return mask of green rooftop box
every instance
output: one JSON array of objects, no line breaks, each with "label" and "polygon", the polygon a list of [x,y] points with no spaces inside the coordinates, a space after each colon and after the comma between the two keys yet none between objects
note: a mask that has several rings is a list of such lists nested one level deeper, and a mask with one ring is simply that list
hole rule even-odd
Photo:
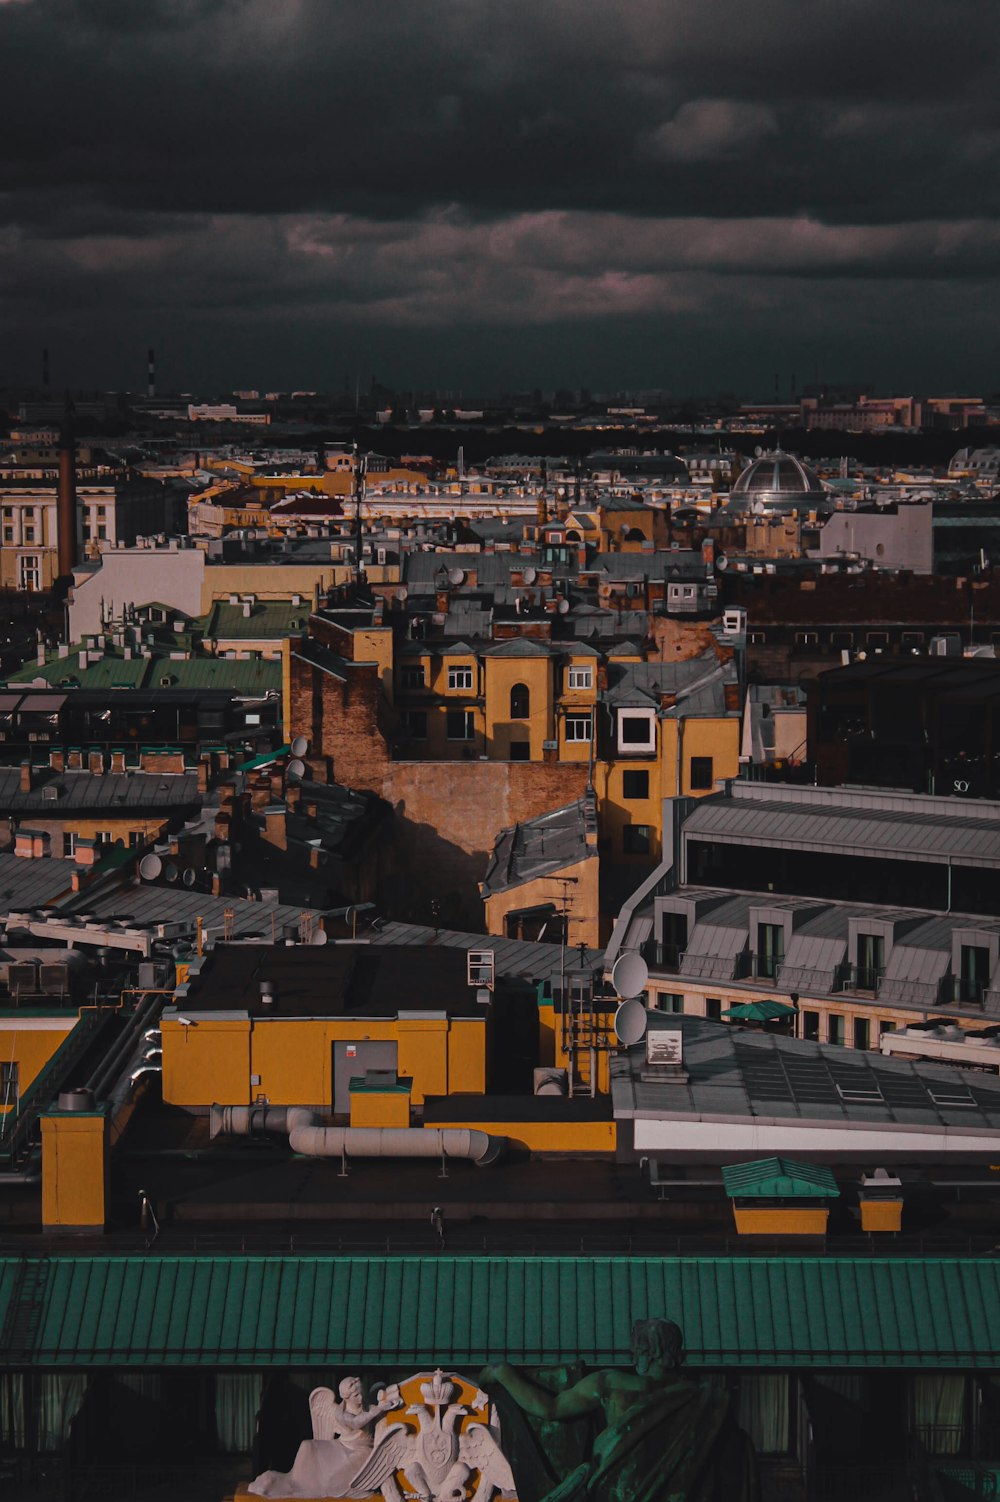
[{"label": "green rooftop box", "polygon": [[742,1235],[760,1235],[825,1236],[829,1212],[828,1201],[840,1195],[832,1172],[823,1166],[799,1163],[783,1158],[774,1157],[722,1168],[725,1191],[732,1201],[737,1232]]}]

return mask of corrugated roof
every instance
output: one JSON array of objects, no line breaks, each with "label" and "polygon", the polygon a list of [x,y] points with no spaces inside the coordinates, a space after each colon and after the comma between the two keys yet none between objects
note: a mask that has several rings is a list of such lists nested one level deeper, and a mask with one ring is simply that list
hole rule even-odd
[{"label": "corrugated roof", "polygon": [[770,847],[813,849],[944,864],[949,858],[959,865],[995,868],[1000,864],[1000,828],[994,823],[972,820],[922,818],[885,810],[792,806],[782,802],[753,804],[723,797],[701,801],[684,823],[684,836],[707,838],[717,843],[758,844]]},{"label": "corrugated roof", "polygon": [[839,1197],[840,1192],[830,1168],[820,1165],[799,1163],[779,1156],[721,1168],[726,1194],[731,1198],[786,1198],[809,1199]]},{"label": "corrugated roof", "polygon": [[[701,1258],[605,1258],[469,1257],[438,1255],[432,1258],[364,1257],[300,1257],[58,1256],[46,1261],[13,1257],[0,1260],[0,1361],[11,1367],[207,1367],[443,1365],[471,1368],[493,1359],[533,1364],[581,1359],[592,1365],[628,1365],[630,1328],[635,1319],[669,1317],[682,1325],[688,1367],[989,1369],[1000,1365],[1000,1265],[995,1259]],[[22,1323],[14,1317],[19,1304],[29,1308],[35,1291],[40,1301],[37,1316]]]}]

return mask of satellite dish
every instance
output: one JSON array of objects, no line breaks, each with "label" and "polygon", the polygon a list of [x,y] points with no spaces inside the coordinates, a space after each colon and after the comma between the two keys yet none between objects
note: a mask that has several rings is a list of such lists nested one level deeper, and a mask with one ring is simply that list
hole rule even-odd
[{"label": "satellite dish", "polygon": [[568,613],[571,607],[570,602],[567,598],[564,597],[559,600],[558,607],[558,612],[564,615]]},{"label": "satellite dish", "polygon": [[163,866],[163,875],[166,881],[170,883],[176,882],[178,878],[178,870],[176,866],[168,862]]},{"label": "satellite dish", "polygon": [[182,883],[187,888],[193,888],[196,882],[196,871],[192,868],[187,868],[183,871],[182,878]]},{"label": "satellite dish", "polygon": [[629,1046],[637,1043],[645,1036],[648,1020],[646,1009],[643,1003],[636,998],[621,1001],[616,1011],[614,1022],[615,1035],[622,1044]]},{"label": "satellite dish", "polygon": [[403,584],[396,592],[396,599],[400,601],[405,601],[408,597],[408,588]]},{"label": "satellite dish", "polygon": [[537,578],[537,572],[534,568],[529,566],[523,570],[522,577],[525,584],[530,585],[534,583]]},{"label": "satellite dish", "polygon": [[627,951],[619,956],[612,969],[611,979],[614,990],[623,999],[635,998],[644,991],[648,982],[648,966],[638,951]]},{"label": "satellite dish", "polygon": [[155,880],[161,874],[163,867],[162,859],[153,852],[143,857],[139,864],[139,873],[142,879],[149,881]]},{"label": "satellite dish", "polygon": [[324,927],[316,927],[313,931],[309,940],[309,944],[313,946],[325,946],[328,942],[328,935]]},{"label": "satellite dish", "polygon": [[458,586],[464,583],[466,575],[462,569],[455,567],[448,572],[448,581],[453,585]]},{"label": "satellite dish", "polygon": [[715,567],[719,570],[724,571],[729,565],[729,561],[727,556],[723,554],[719,554],[715,560]]},{"label": "satellite dish", "polygon": [[287,763],[286,776],[291,779],[301,779],[305,771],[305,764],[300,758],[293,758]]},{"label": "satellite dish", "polygon": [[309,747],[309,743],[306,737],[299,735],[294,738],[291,743],[290,748],[292,756],[300,758],[308,752]]}]

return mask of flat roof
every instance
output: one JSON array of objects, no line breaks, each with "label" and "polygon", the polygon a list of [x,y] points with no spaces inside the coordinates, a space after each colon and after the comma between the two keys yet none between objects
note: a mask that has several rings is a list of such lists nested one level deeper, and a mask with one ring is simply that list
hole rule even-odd
[{"label": "flat roof", "polygon": [[[249,1013],[253,1018],[321,1016],[356,1016],[393,1017],[402,1012],[435,1012],[451,1016],[484,1019],[487,1011],[476,999],[476,988],[468,986],[466,955],[452,949],[335,944],[320,947],[249,944],[217,945],[191,980],[182,1002],[184,1013],[200,1011]],[[265,1005],[261,998],[261,982],[272,982],[275,1001]]]}]

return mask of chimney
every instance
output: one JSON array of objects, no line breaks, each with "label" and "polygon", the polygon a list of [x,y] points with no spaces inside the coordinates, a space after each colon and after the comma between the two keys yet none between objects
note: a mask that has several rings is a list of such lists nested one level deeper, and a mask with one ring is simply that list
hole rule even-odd
[{"label": "chimney", "polygon": [[210,769],[210,758],[206,755],[202,755],[199,759],[197,767],[197,791],[204,794],[208,789]]},{"label": "chimney", "polygon": [[76,447],[72,427],[72,408],[67,396],[66,410],[59,438],[59,470],[57,508],[57,571],[59,579],[70,579],[77,559]]},{"label": "chimney", "polygon": [[33,772],[30,760],[25,760],[21,762],[20,771],[20,792],[27,793],[32,791],[33,783]]},{"label": "chimney", "polygon": [[147,398],[151,400],[155,398],[156,391],[155,368],[155,351],[151,348],[147,351],[148,365]]}]

